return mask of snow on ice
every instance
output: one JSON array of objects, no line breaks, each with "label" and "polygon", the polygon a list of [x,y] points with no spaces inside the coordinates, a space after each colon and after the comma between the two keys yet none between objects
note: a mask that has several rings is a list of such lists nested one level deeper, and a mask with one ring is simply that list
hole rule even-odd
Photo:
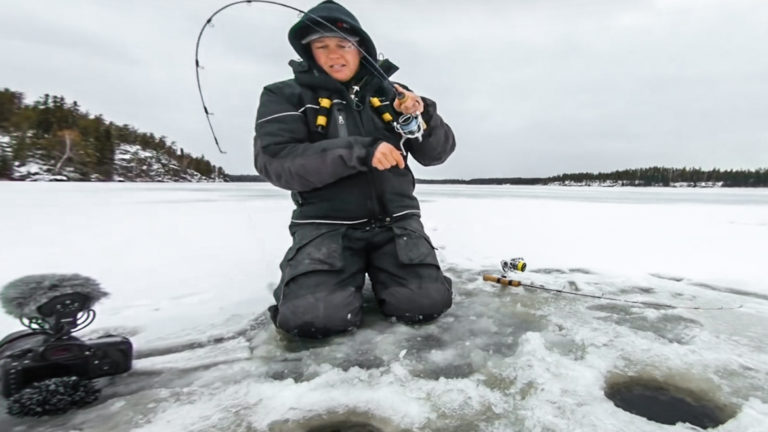
[{"label": "snow on ice", "polygon": [[[686,389],[712,402],[729,419],[714,431],[763,431],[768,423],[768,348],[768,287],[764,284],[765,246],[768,242],[768,191],[739,189],[418,186],[425,226],[454,285],[454,307],[433,324],[409,327],[382,318],[369,298],[361,330],[323,342],[291,340],[275,332],[264,313],[279,275],[277,266],[290,242],[287,225],[292,205],[287,193],[265,184],[68,184],[0,183],[0,239],[0,284],[33,273],[78,272],[98,279],[112,295],[95,306],[99,316],[83,337],[114,333],[130,337],[137,348],[133,372],[101,381],[102,399],[85,409],[43,419],[16,419],[0,413],[0,429],[11,431],[318,431],[331,429],[397,431],[617,431],[700,430],[688,424],[663,425],[619,409],[604,395],[607,387],[634,377]],[[640,301],[727,309],[717,310],[673,309],[591,299],[482,282],[483,273],[499,274],[498,261],[518,256],[527,258],[528,270],[514,278],[554,289]],[[21,327],[13,318],[2,315],[0,329],[4,335]]]}]

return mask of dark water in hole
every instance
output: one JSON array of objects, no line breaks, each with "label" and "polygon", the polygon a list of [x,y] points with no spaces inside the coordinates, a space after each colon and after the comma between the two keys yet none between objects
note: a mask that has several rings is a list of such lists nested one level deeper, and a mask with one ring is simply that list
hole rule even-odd
[{"label": "dark water in hole", "polygon": [[342,422],[344,421],[331,424],[317,426],[307,430],[307,432],[382,432],[379,428],[369,424],[358,422]]},{"label": "dark water in hole", "polygon": [[629,382],[609,386],[605,391],[606,397],[613,401],[614,405],[626,411],[658,423],[673,425],[680,422],[688,423],[706,429],[721,425],[729,419],[722,415],[717,407],[705,401],[693,401],[690,397],[679,395],[677,391],[656,383]]}]

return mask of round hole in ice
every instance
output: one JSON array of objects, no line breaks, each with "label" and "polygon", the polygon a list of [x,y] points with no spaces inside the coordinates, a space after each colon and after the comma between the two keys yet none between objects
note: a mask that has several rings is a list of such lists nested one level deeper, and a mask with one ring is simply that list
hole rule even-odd
[{"label": "round hole in ice", "polygon": [[604,394],[617,407],[623,410],[661,424],[673,425],[679,423],[687,423],[706,429],[720,426],[732,418],[735,414],[723,404],[715,401],[709,396],[698,393],[691,389],[669,384],[656,379],[644,377],[627,377],[606,383]]},{"label": "round hole in ice", "polygon": [[276,422],[269,425],[268,430],[276,432],[395,432],[393,431],[401,432],[406,431],[390,420],[371,413],[353,410],[344,412],[327,412],[300,419],[288,419]]},{"label": "round hole in ice", "polygon": [[382,432],[382,429],[368,423],[352,421],[342,421],[340,422],[336,422],[320,425],[307,429],[307,432]]}]

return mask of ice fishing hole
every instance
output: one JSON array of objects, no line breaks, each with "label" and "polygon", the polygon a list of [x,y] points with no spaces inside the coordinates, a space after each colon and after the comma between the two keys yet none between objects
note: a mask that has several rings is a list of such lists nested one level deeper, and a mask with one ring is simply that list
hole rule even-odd
[{"label": "ice fishing hole", "polygon": [[268,426],[268,430],[275,432],[409,432],[403,429],[387,418],[380,417],[371,413],[356,411],[348,411],[346,412],[329,412],[316,415],[306,418],[298,420],[284,420],[273,423]]},{"label": "ice fishing hole", "polygon": [[383,432],[380,428],[363,422],[349,421],[338,422],[317,426],[307,430],[307,432]]},{"label": "ice fishing hole", "polygon": [[661,424],[674,425],[678,423],[687,423],[706,429],[720,426],[732,418],[735,414],[734,410],[730,409],[723,404],[714,401],[710,398],[697,393],[693,390],[668,384],[657,380],[641,377],[627,377],[613,382],[607,382],[604,394],[617,407],[623,410]]}]

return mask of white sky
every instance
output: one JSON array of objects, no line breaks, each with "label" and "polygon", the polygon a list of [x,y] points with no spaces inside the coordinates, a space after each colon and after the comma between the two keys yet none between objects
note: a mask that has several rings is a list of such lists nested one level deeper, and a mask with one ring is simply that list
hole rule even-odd
[{"label": "white sky", "polygon": [[[547,176],[565,172],[602,171],[658,165],[733,168],[768,167],[768,81],[768,2],[761,0],[628,0],[439,2],[399,1],[343,1],[356,14],[381,51],[402,68],[393,78],[438,101],[439,110],[457,134],[457,152],[441,167],[414,169],[423,178],[461,178],[511,176]],[[262,86],[291,76],[286,61],[296,57],[287,42],[286,31],[299,16],[291,10],[260,4],[235,6],[219,14],[203,37],[201,53],[203,88],[225,155],[218,154],[208,130],[195,85],[194,48],[198,32],[209,15],[228,2],[207,0],[183,1],[48,0],[26,1],[0,0],[0,86],[24,92],[31,101],[47,92],[75,100],[92,113],[169,138],[188,151],[205,156],[231,173],[252,173],[252,124]],[[317,2],[297,0],[290,5],[306,10]]]}]

